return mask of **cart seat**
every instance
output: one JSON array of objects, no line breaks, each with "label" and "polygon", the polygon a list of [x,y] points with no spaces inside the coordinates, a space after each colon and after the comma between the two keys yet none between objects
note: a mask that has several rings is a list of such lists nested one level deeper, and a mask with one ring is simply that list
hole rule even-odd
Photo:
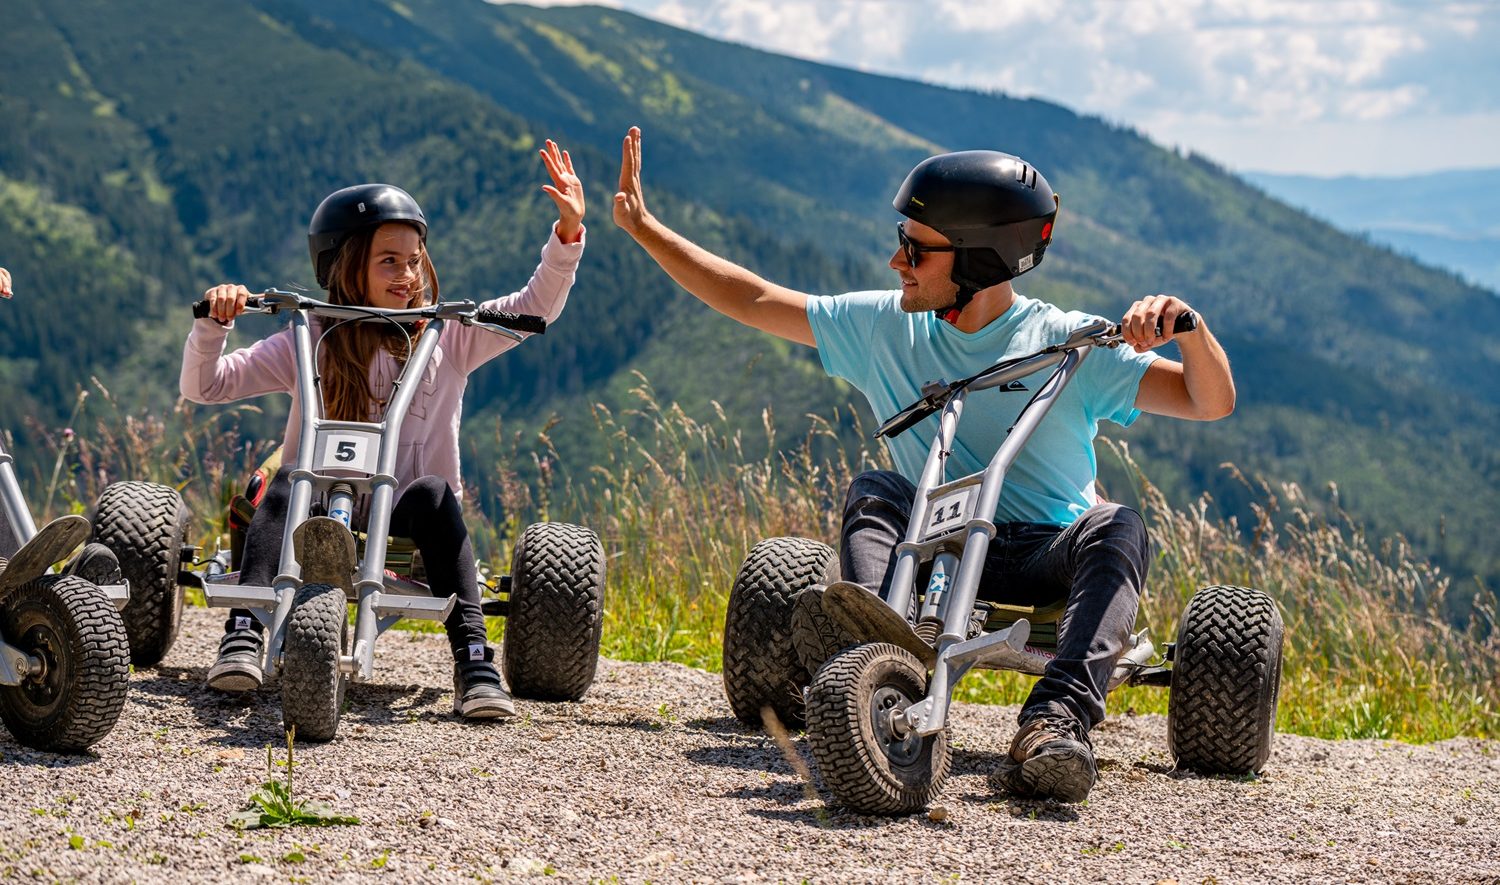
[{"label": "cart seat", "polygon": [[991,632],[1006,628],[1024,617],[1032,626],[1026,645],[1049,650],[1056,648],[1058,623],[1066,610],[1067,598],[1045,606],[1010,605],[980,600],[979,605],[988,609],[984,630]]}]

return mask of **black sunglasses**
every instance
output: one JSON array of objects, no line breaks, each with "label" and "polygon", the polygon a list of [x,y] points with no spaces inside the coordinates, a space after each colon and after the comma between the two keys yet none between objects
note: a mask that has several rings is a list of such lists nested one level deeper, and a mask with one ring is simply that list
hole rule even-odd
[{"label": "black sunglasses", "polygon": [[905,232],[903,223],[897,223],[898,239],[908,265],[915,270],[919,263],[919,257],[922,253],[937,252],[955,252],[955,247],[951,245],[939,246],[922,244],[911,240]]}]

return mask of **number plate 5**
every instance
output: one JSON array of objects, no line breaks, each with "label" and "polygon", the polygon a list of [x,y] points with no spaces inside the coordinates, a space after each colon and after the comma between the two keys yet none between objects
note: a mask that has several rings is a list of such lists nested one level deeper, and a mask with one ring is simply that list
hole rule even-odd
[{"label": "number plate 5", "polygon": [[313,468],[320,471],[355,471],[369,475],[376,472],[379,438],[378,434],[343,431],[332,431],[319,434]]}]

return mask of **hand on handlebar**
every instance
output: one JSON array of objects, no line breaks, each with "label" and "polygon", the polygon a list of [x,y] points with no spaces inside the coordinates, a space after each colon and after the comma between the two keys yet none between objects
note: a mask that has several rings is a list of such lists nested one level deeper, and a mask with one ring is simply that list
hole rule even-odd
[{"label": "hand on handlebar", "polygon": [[1177,335],[1192,333],[1175,331],[1174,327],[1179,317],[1193,310],[1187,303],[1173,296],[1159,294],[1141,299],[1134,303],[1120,322],[1120,333],[1124,343],[1130,346],[1139,354],[1167,343]]},{"label": "hand on handlebar", "polygon": [[207,316],[222,324],[227,324],[245,311],[247,299],[251,297],[250,291],[243,285],[225,283],[208,289],[203,296],[208,305]]}]

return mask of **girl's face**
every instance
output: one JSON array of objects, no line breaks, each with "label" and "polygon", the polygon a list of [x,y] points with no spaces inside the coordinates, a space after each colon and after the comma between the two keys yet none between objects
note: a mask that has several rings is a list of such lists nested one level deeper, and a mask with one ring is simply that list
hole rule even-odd
[{"label": "girl's face", "polygon": [[381,225],[373,235],[365,279],[365,299],[369,306],[388,309],[403,309],[411,306],[412,300],[421,294],[424,288],[421,263],[423,246],[421,238],[416,229],[408,224],[393,222]]}]

